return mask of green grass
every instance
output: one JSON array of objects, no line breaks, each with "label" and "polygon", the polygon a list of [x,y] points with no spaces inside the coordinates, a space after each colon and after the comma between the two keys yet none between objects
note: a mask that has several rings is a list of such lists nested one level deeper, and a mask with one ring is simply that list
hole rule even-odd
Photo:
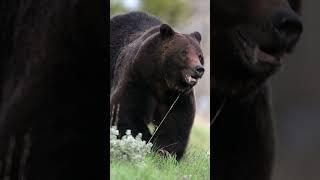
[{"label": "green grass", "polygon": [[154,153],[150,154],[146,159],[144,165],[134,165],[127,162],[120,161],[116,162],[112,162],[110,165],[111,175],[111,180],[155,180],[153,179],[162,180],[206,180],[210,178],[210,162],[208,154],[209,148],[209,127],[206,127],[195,124],[192,131],[188,147],[185,155],[181,161],[178,164],[173,157],[168,158],[164,158]]}]

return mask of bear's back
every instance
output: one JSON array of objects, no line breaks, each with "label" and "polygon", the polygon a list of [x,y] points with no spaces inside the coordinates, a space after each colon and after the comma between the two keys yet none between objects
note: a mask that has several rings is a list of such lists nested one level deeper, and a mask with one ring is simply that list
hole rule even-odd
[{"label": "bear's back", "polygon": [[112,76],[113,70],[116,60],[122,48],[127,45],[134,40],[140,36],[133,37],[133,35],[147,30],[154,26],[157,26],[163,23],[158,19],[145,13],[141,12],[132,12],[128,13],[115,16],[110,19],[110,72]]}]

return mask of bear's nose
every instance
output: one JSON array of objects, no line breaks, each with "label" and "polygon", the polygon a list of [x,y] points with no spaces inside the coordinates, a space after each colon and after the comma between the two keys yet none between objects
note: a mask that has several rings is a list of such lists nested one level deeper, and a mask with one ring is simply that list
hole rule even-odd
[{"label": "bear's nose", "polygon": [[198,78],[202,77],[202,75],[203,75],[205,70],[203,66],[202,65],[198,65],[195,67],[195,71],[196,75]]},{"label": "bear's nose", "polygon": [[279,34],[280,37],[283,42],[284,40],[285,45],[287,48],[289,50],[293,48],[299,39],[300,36],[303,30],[303,26],[301,21],[299,17],[295,12],[290,9],[279,9],[273,18],[273,25],[276,30]]}]

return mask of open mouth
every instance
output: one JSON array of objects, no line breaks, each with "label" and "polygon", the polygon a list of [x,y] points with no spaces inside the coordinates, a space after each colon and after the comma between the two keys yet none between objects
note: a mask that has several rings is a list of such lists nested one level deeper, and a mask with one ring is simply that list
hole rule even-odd
[{"label": "open mouth", "polygon": [[184,75],[184,79],[187,84],[191,86],[193,86],[197,84],[199,78],[195,77],[196,76],[189,75],[185,74],[187,75]]},{"label": "open mouth", "polygon": [[165,78],[166,83],[169,88],[180,92],[188,92],[188,90],[192,89],[192,87],[196,85],[198,82],[200,78],[199,76],[199,78],[195,76],[188,72],[182,72],[181,75],[182,76],[178,75],[177,79],[175,78]]},{"label": "open mouth", "polygon": [[278,66],[282,64],[282,60],[285,53],[285,51],[279,51],[270,52],[265,48],[261,47],[258,43],[251,39],[247,35],[243,34],[239,29],[237,32],[236,30],[236,38],[238,41],[238,47],[240,48],[240,52],[239,52],[242,57],[242,59],[246,60],[246,63],[250,63],[248,64],[253,65],[260,63],[266,63],[274,66]]}]

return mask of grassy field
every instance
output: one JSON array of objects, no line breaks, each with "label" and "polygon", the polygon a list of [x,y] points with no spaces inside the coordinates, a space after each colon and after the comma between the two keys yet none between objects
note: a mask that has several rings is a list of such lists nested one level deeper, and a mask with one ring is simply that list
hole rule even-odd
[{"label": "grassy field", "polygon": [[112,162],[110,165],[111,180],[178,180],[206,180],[210,178],[210,159],[208,154],[210,145],[209,144],[209,127],[203,125],[196,122],[193,127],[189,143],[186,154],[182,160],[178,163],[172,158],[165,158],[161,157],[156,154],[150,154],[146,159],[144,165],[137,166],[131,164],[127,162]]}]

